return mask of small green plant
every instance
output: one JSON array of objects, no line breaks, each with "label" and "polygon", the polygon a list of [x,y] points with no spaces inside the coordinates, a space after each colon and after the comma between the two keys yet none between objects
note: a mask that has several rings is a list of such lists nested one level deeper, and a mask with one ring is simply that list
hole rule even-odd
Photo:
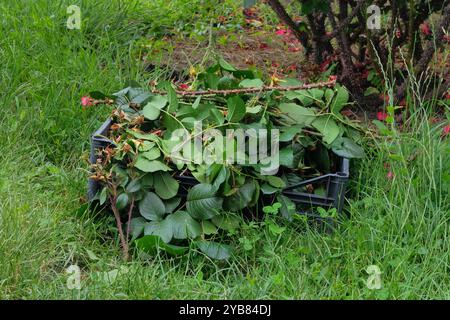
[{"label": "small green plant", "polygon": [[327,210],[321,207],[318,207],[317,210],[321,218],[336,218],[337,214],[337,212],[336,208],[330,208]]}]

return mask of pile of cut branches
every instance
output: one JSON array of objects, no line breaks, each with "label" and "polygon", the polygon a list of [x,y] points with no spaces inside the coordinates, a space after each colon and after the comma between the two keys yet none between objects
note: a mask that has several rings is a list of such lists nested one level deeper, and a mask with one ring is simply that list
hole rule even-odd
[{"label": "pile of cut branches", "polygon": [[[97,162],[92,165],[94,173],[92,177],[103,185],[97,199],[111,207],[116,220],[125,258],[129,259],[128,244],[130,239],[141,249],[149,253],[162,250],[172,254],[182,254],[194,246],[212,258],[224,259],[230,256],[229,235],[238,233],[243,212],[255,213],[267,207],[289,220],[297,215],[296,206],[290,199],[282,194],[283,189],[304,179],[336,170],[338,157],[361,158],[364,152],[357,144],[361,139],[358,126],[343,116],[340,111],[348,104],[349,95],[346,89],[331,82],[317,85],[304,85],[293,79],[287,79],[278,86],[266,86],[255,71],[237,69],[222,59],[198,74],[191,91],[177,92],[169,82],[158,83],[154,89],[142,88],[134,84],[114,94],[91,93],[91,98],[118,106],[112,112],[113,123],[107,136],[112,142],[111,146],[99,151]],[[196,181],[183,198],[180,194],[182,179],[186,177]],[[318,187],[301,191],[320,194],[325,189]]]}]

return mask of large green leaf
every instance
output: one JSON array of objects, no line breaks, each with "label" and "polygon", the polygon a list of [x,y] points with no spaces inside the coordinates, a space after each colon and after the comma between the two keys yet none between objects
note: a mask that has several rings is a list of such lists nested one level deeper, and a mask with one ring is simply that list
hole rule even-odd
[{"label": "large green leaf", "polygon": [[131,180],[126,187],[126,192],[129,193],[134,193],[139,191],[140,189],[141,191],[141,181],[138,179],[133,179],[135,180]]},{"label": "large green leaf", "polygon": [[312,104],[313,102],[313,100],[307,95],[305,95],[306,91],[301,91],[297,90],[299,91],[287,91],[282,94],[289,100],[294,100],[296,99],[300,101],[303,106],[308,106]]},{"label": "large green leaf", "polygon": [[172,198],[177,195],[179,187],[179,185],[178,181],[173,178],[169,173],[165,172],[156,172],[154,178],[154,183],[155,191],[161,198],[166,200]]},{"label": "large green leaf", "polygon": [[173,233],[173,237],[176,239],[197,238],[202,234],[202,228],[200,224],[190,216],[187,212],[183,211],[178,211],[178,212],[168,215],[164,221],[166,221],[171,225]]},{"label": "large green leaf", "polygon": [[147,235],[139,239],[135,240],[136,247],[141,250],[149,254],[156,254],[158,251],[158,249],[166,252],[173,256],[185,254],[189,249],[188,247],[182,247],[168,244],[164,243],[159,236],[153,235]]},{"label": "large green leaf", "polygon": [[178,109],[179,104],[178,99],[176,92],[173,88],[171,83],[169,82],[167,82],[165,86],[166,87],[168,102],[169,102],[169,106],[167,110],[167,111],[172,112],[176,112]]},{"label": "large green leaf", "polygon": [[121,193],[117,198],[116,203],[116,207],[118,210],[122,210],[123,209],[127,206],[129,199],[128,195],[125,193]]},{"label": "large green leaf", "polygon": [[292,220],[292,216],[297,213],[295,203],[289,198],[283,195],[279,195],[278,197],[277,195],[277,200],[281,205],[280,212],[283,217],[289,220]]},{"label": "large green leaf", "polygon": [[256,184],[253,179],[249,179],[240,187],[239,187],[238,191],[229,197],[225,198],[224,207],[227,210],[236,212],[241,210],[248,206],[252,200],[255,194],[257,188]]},{"label": "large green leaf", "polygon": [[237,69],[229,63],[222,58],[219,59],[219,64],[222,69],[226,71],[232,72],[237,71]]},{"label": "large green leaf", "polygon": [[137,160],[135,164],[135,167],[144,172],[168,171],[171,170],[170,168],[160,161],[156,160],[149,160],[142,155],[139,155]]},{"label": "large green leaf", "polygon": [[225,213],[216,216],[211,219],[212,223],[221,229],[228,231],[235,230],[240,227],[241,220],[239,217],[234,214],[230,213]]},{"label": "large green leaf", "polygon": [[286,187],[286,185],[284,181],[279,177],[275,176],[265,176],[264,179],[271,185],[276,188],[282,188]]},{"label": "large green leaf", "polygon": [[210,113],[213,121],[214,121],[218,124],[223,124],[225,119],[223,115],[220,110],[214,108],[210,110]]},{"label": "large green leaf", "polygon": [[229,245],[221,244],[216,242],[201,240],[195,242],[201,251],[211,258],[218,260],[224,260],[228,259],[231,255],[232,249]]},{"label": "large green leaf", "polygon": [[146,119],[151,120],[155,120],[159,118],[160,114],[160,109],[156,108],[153,104],[149,103],[147,103],[144,107],[142,111],[142,113]]},{"label": "large green leaf", "polygon": [[148,160],[154,160],[160,157],[161,153],[159,148],[155,146],[147,151],[141,153],[143,157],[144,157]]},{"label": "large green leaf", "polygon": [[222,209],[222,202],[223,200],[215,195],[215,189],[211,184],[202,184],[194,185],[189,191],[187,197],[187,202],[186,206],[189,213],[193,218],[202,220],[211,218],[218,214],[218,210]]},{"label": "large green leaf", "polygon": [[142,217],[138,217],[131,219],[130,226],[132,239],[135,239],[139,237],[143,232],[146,224],[147,224],[147,220],[146,220]]},{"label": "large green leaf", "polygon": [[181,201],[181,198],[179,197],[173,197],[173,198],[165,200],[164,202],[166,211],[166,213],[170,213],[174,212],[176,208],[180,205]]},{"label": "large green leaf", "polygon": [[342,137],[335,140],[332,145],[332,151],[336,154],[342,157],[347,158],[363,158],[364,156],[364,150],[349,138]]},{"label": "large green leaf", "polygon": [[246,88],[261,88],[264,86],[264,82],[260,79],[245,79],[239,83],[239,87]]},{"label": "large green leaf", "polygon": [[148,220],[161,220],[165,213],[165,208],[164,204],[160,198],[156,194],[152,192],[148,192],[145,196],[139,203],[139,210],[142,216]]},{"label": "large green leaf", "polygon": [[133,130],[127,130],[127,133],[131,135],[137,139],[148,140],[148,141],[157,142],[159,141],[159,137],[156,135],[152,133],[144,133]]},{"label": "large green leaf", "polygon": [[[341,87],[343,86],[339,86],[337,87],[336,88],[334,93],[330,88],[326,92],[326,97],[328,104],[329,102],[331,112],[338,115],[343,108],[348,102],[349,98],[349,94],[345,87]],[[333,98],[332,102],[330,100]]]},{"label": "large green leaf", "polygon": [[239,122],[245,116],[246,110],[245,104],[243,100],[239,96],[235,96],[230,98],[227,100],[228,109],[228,113],[226,117],[226,119],[230,122]]},{"label": "large green leaf", "polygon": [[293,168],[294,164],[294,157],[293,150],[291,146],[283,148],[279,151],[279,159],[280,165],[290,168]]},{"label": "large green leaf", "polygon": [[202,220],[204,221],[201,221],[202,233],[206,235],[216,234],[217,233],[217,229],[215,225],[211,222],[206,220]]},{"label": "large green leaf", "polygon": [[335,139],[339,136],[340,131],[339,127],[336,122],[335,122],[331,116],[321,116],[312,122],[312,126],[318,130],[323,136],[323,141],[328,144],[332,144]]},{"label": "large green leaf", "polygon": [[288,121],[293,124],[310,125],[316,118],[315,113],[313,109],[303,107],[298,105],[294,103],[283,103],[279,105],[279,109],[286,115]]},{"label": "large green leaf", "polygon": [[168,100],[167,96],[158,95],[154,95],[156,96],[151,97],[147,104],[151,105],[158,109],[161,109],[165,107],[168,101]]},{"label": "large green leaf", "polygon": [[146,224],[145,228],[144,229],[144,234],[147,235],[155,235],[160,237],[165,243],[169,243],[172,239],[173,235],[173,227],[171,222],[166,219],[165,220],[159,221],[152,221]]}]

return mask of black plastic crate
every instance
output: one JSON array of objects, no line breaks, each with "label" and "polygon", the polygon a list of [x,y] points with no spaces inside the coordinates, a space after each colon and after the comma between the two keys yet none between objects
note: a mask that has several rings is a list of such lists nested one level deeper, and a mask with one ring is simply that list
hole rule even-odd
[{"label": "black plastic crate", "polygon": [[[321,219],[320,215],[315,213],[314,207],[320,206],[326,209],[336,208],[337,213],[341,213],[344,203],[346,187],[349,177],[349,159],[343,158],[339,158],[340,164],[338,172],[327,174],[302,181],[294,185],[290,185],[283,190],[282,194],[290,198],[296,205],[298,213],[312,217]],[[107,138],[110,126],[112,125],[112,120],[108,118],[102,125],[91,137],[90,163],[93,164],[97,161],[97,151],[111,145],[114,146],[114,142]],[[185,197],[189,188],[197,184],[197,180],[191,176],[184,176],[176,175],[175,178],[180,182],[179,196]],[[320,185],[325,187],[325,196],[304,192],[297,191],[309,185]],[[100,184],[96,180],[89,179],[88,188],[88,200],[92,201],[100,188]]]}]

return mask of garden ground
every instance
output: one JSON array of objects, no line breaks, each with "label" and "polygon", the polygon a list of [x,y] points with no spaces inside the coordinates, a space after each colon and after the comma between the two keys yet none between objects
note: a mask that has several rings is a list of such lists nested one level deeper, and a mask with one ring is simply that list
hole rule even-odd
[{"label": "garden ground", "polygon": [[[444,123],[429,121],[432,116],[430,105],[413,106],[412,116],[404,122],[402,133],[394,126],[391,138],[367,137],[367,158],[352,164],[352,177],[345,216],[340,218],[338,228],[330,235],[304,225],[293,224],[276,237],[263,227],[249,223],[239,240],[240,244],[233,258],[225,262],[213,261],[197,252],[180,258],[136,256],[132,262],[122,262],[112,218],[95,218],[79,209],[85,198],[89,136],[110,113],[108,107],[81,109],[79,97],[94,89],[110,92],[120,90],[129,78],[145,84],[150,79],[163,76],[161,70],[146,71],[146,65],[140,57],[149,35],[164,36],[166,26],[177,25],[180,34],[203,40],[208,37],[208,25],[226,9],[238,13],[235,2],[227,0],[219,9],[202,11],[198,0],[182,7],[185,1],[129,1],[80,1],[83,21],[81,30],[68,30],[65,25],[67,17],[66,8],[73,2],[40,0],[25,2],[11,0],[0,3],[0,58],[2,62],[0,77],[0,163],[0,299],[173,299],[177,298],[282,299],[450,298],[450,241],[449,228],[450,142],[442,134]],[[66,267],[77,264],[82,270],[81,290],[71,290],[67,286]],[[381,271],[382,289],[369,290],[367,268],[375,264]],[[235,22],[243,19],[236,17],[225,29],[239,35]],[[267,21],[275,22],[269,13]],[[388,155],[395,149],[395,158]]]}]

